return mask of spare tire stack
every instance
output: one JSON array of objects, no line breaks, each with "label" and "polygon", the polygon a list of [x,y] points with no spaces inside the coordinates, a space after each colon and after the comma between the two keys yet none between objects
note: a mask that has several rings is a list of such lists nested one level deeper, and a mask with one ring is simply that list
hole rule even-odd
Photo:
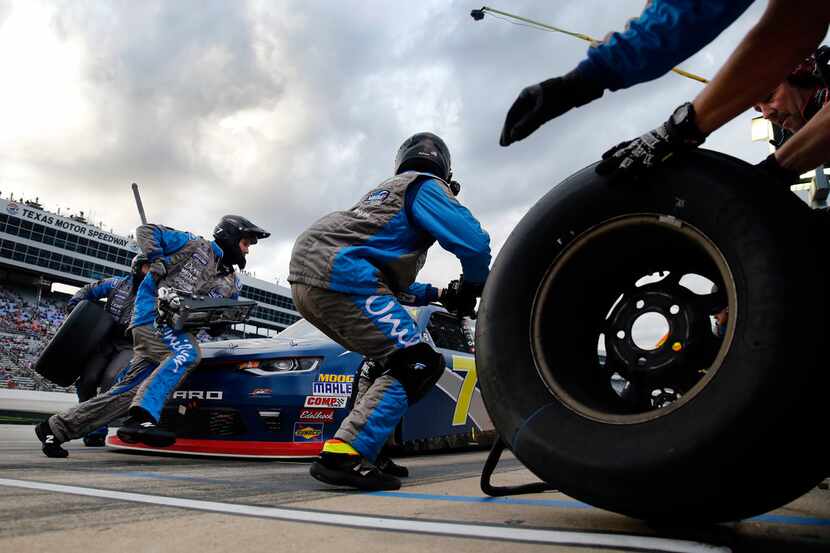
[{"label": "spare tire stack", "polygon": [[[702,522],[733,520],[765,512],[801,496],[827,474],[826,399],[830,377],[823,346],[828,324],[828,303],[824,291],[827,273],[817,249],[825,231],[822,219],[789,191],[777,189],[751,166],[728,156],[701,150],[675,160],[633,182],[608,182],[589,166],[550,190],[519,223],[498,256],[482,299],[476,331],[476,361],[485,404],[499,434],[518,459],[543,480],[571,496],[602,508],[643,519],[681,519]],[[640,347],[631,338],[633,323],[647,312],[665,318],[669,330],[660,346]],[[692,292],[680,278],[688,276],[717,284],[718,295]],[[712,334],[709,315],[726,307],[730,317],[723,337]],[[612,375],[629,383],[623,394],[612,386]]]}]

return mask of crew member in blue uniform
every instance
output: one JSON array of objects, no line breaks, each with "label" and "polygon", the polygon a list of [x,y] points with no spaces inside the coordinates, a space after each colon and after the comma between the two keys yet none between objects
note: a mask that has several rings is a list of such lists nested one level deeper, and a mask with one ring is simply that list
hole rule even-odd
[{"label": "crew member in blue uniform", "polygon": [[614,91],[628,88],[637,84],[658,78],[711,42],[743,13],[754,0],[649,0],[642,14],[629,22],[624,32],[611,34],[603,41],[589,48],[586,57],[570,73],[524,88],[507,113],[499,144],[506,146],[524,139],[546,122],[572,109],[589,103],[601,97],[605,90]]},{"label": "crew member in blue uniform", "polygon": [[[77,304],[84,300],[95,301],[106,298],[105,310],[116,322],[109,336],[101,341],[75,384],[79,402],[83,402],[109,389],[120,371],[127,366],[132,356],[132,340],[127,330],[132,317],[136,290],[149,269],[149,261],[144,254],[139,253],[132,259],[130,275],[99,280],[80,288],[67,303],[67,311],[71,312]],[[103,447],[107,433],[107,426],[103,426],[85,435],[83,441],[87,447]]]},{"label": "crew member in blue uniform", "polygon": [[[766,98],[802,59],[815,50],[826,35],[830,24],[830,2],[787,2],[783,0],[770,0],[763,15],[741,42],[712,80],[694,100],[680,105],[663,124],[639,137],[621,143],[605,152],[596,168],[598,174],[611,177],[634,176],[663,162],[675,155],[696,148],[705,142],[707,136],[738,115]],[[589,50],[587,58],[568,74],[525,88],[508,111],[499,144],[506,146],[526,137],[546,122],[570,110],[599,98],[605,89],[616,90],[659,76],[712,40],[747,8],[751,1],[651,0],[640,18],[632,22],[624,33],[611,35],[610,39]],[[830,109],[825,105],[782,149],[759,164],[759,168],[773,175],[781,173],[802,173],[824,162],[830,141]]]},{"label": "crew member in blue uniform", "polygon": [[[331,440],[325,443],[319,459],[311,467],[312,476],[326,483],[371,490],[400,488],[399,479],[375,466],[381,448],[409,406],[421,399],[444,372],[444,357],[423,341],[418,327],[402,304],[423,305],[440,300],[449,310],[463,316],[472,314],[489,272],[490,255],[489,238],[472,214],[455,199],[461,186],[452,180],[450,152],[442,139],[431,133],[419,133],[404,141],[395,160],[395,175],[368,192],[349,210],[330,213],[316,222],[297,239],[291,256],[289,280],[296,308],[303,316],[332,339],[380,365],[377,376],[356,399],[354,407]],[[461,282],[442,291],[428,284],[414,282],[431,245],[436,241],[460,260],[463,271]]]},{"label": "crew member in blue uniform", "polygon": [[215,227],[212,242],[193,234],[158,225],[146,224],[137,228],[136,237],[139,247],[150,262],[150,269],[138,288],[131,325],[135,351],[128,367],[121,372],[115,384],[107,391],[65,412],[54,415],[36,427],[36,434],[43,444],[43,452],[49,457],[66,457],[69,453],[59,444],[83,435],[96,428],[126,414],[130,416],[118,430],[118,437],[128,443],[141,443],[154,447],[167,447],[175,443],[175,434],[158,426],[164,402],[176,387],[198,363],[201,357],[199,345],[193,334],[185,330],[174,330],[158,318],[157,298],[160,289],[172,290],[179,294],[236,299],[241,288],[241,282],[233,267],[244,268],[250,246],[271,235],[243,217],[227,214]]}]

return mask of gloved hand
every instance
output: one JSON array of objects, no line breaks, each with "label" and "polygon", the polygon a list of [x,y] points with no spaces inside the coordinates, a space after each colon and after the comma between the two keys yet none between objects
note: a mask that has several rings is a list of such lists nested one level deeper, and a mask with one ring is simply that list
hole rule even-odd
[{"label": "gloved hand", "polygon": [[603,86],[585,77],[575,69],[562,76],[550,79],[523,89],[509,110],[500,137],[500,146],[507,146],[528,136],[546,122],[565,113],[572,108],[584,105],[602,96],[604,90]]},{"label": "gloved hand", "polygon": [[754,166],[763,172],[778,185],[789,190],[791,186],[799,182],[800,176],[799,172],[787,169],[781,166],[773,153],[759,163]]},{"label": "gloved hand", "polygon": [[173,327],[173,316],[178,313],[181,306],[181,299],[174,289],[163,287],[158,289],[157,298],[157,313],[155,323],[156,327],[170,326]]},{"label": "gloved hand", "polygon": [[641,171],[650,169],[666,160],[677,152],[688,151],[701,145],[706,138],[696,125],[693,105],[687,102],[676,109],[667,121],[655,129],[633,140],[621,143],[604,153],[601,162],[594,168],[598,174],[613,177],[628,175],[635,175]]},{"label": "gloved hand", "polygon": [[148,273],[151,275],[157,286],[167,273],[166,265],[162,259],[156,259],[152,264],[151,262]]},{"label": "gloved hand", "polygon": [[466,283],[463,279],[451,281],[439,296],[439,301],[449,312],[461,317],[474,317],[477,298],[480,297],[483,290],[483,285],[474,285]]}]

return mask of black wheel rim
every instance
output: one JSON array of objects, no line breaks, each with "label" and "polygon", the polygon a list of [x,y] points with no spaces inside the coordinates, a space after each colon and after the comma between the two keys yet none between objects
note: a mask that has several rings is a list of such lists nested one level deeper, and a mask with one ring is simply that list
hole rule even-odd
[{"label": "black wheel rim", "polygon": [[[531,347],[538,374],[555,398],[580,416],[608,424],[637,424],[661,418],[686,405],[715,378],[729,350],[738,318],[736,286],[724,255],[705,234],[693,226],[674,217],[656,214],[635,214],[608,220],[582,233],[554,258],[539,286],[531,313]],[[668,330],[653,348],[637,341],[636,330],[645,317],[662,317]],[[714,335],[710,315],[726,307],[730,318],[723,336]],[[701,293],[682,283],[687,279],[699,286],[717,284],[717,292]]]}]

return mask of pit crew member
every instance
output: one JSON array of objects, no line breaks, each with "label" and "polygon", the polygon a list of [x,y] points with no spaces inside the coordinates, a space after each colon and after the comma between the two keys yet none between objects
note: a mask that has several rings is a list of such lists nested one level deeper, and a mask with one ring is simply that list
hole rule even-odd
[{"label": "pit crew member", "polygon": [[587,56],[571,72],[524,88],[509,109],[500,137],[500,146],[506,146],[526,138],[542,125],[576,107],[585,105],[601,97],[605,90],[616,91],[658,78],[711,42],[743,13],[754,0],[649,0],[640,16],[630,21],[623,33],[613,33],[588,49]]},{"label": "pit crew member", "polygon": [[[676,154],[696,148],[704,142],[707,136],[744,111],[761,101],[780,84],[798,63],[815,50],[827,33],[830,22],[830,2],[785,2],[781,0],[770,0],[762,17],[743,39],[713,79],[694,100],[678,107],[665,123],[635,139],[621,143],[607,151],[596,168],[597,173],[614,178],[625,175],[634,176],[663,162]],[[830,144],[830,134],[826,130],[830,121],[830,113],[825,105],[799,132],[791,149],[798,152],[798,162],[787,166],[792,170],[809,170],[826,161],[827,148]],[[772,161],[782,159],[777,154]]]},{"label": "pit crew member", "polygon": [[142,443],[155,447],[166,447],[175,443],[175,434],[157,426],[165,400],[201,358],[199,344],[191,333],[185,330],[177,331],[160,321],[157,306],[158,291],[163,288],[175,290],[183,294],[193,293],[213,297],[236,298],[242,286],[233,266],[244,268],[250,246],[271,235],[241,216],[227,215],[215,227],[212,242],[191,233],[151,224],[141,225],[136,232],[138,245],[151,263],[149,271],[138,289],[131,326],[134,342],[134,354],[129,366],[122,371],[115,385],[107,391],[65,412],[54,415],[36,427],[36,434],[43,443],[43,452],[49,457],[65,457],[69,454],[59,444],[83,435],[91,430],[128,413],[129,419],[118,430],[118,437],[128,443]]},{"label": "pit crew member", "polygon": [[[100,342],[83,372],[75,384],[79,402],[83,402],[109,389],[118,373],[127,366],[132,356],[132,338],[126,333],[132,317],[136,290],[149,269],[149,261],[142,252],[133,257],[131,264],[131,274],[123,277],[113,277],[96,281],[79,289],[67,303],[67,312],[71,312],[77,304],[84,300],[96,301],[106,297],[105,311],[117,321],[109,336]],[[89,433],[83,437],[83,443],[90,447],[103,447],[108,428],[104,426]]]},{"label": "pit crew member", "polygon": [[[452,179],[450,152],[442,139],[431,133],[418,133],[403,142],[395,160],[395,175],[368,192],[351,208],[324,216],[298,237],[292,251],[289,279],[297,311],[334,341],[379,363],[382,369],[356,402],[332,440],[328,440],[310,470],[312,476],[324,482],[367,490],[399,489],[401,480],[374,465],[380,450],[409,406],[421,399],[444,372],[444,357],[423,341],[416,324],[401,304],[422,305],[439,300],[451,311],[463,316],[472,314],[489,272],[490,254],[489,237],[472,214],[455,199],[461,186]],[[444,290],[414,281],[426,258],[427,251],[435,241],[459,258],[463,269],[462,283]]]},{"label": "pit crew member", "polygon": [[[762,113],[764,118],[794,134],[770,156],[758,165],[777,181],[788,187],[798,182],[800,175],[818,165],[814,160],[821,159],[823,164],[830,160],[830,107],[830,68],[827,63],[830,58],[830,47],[822,46],[811,56],[798,65],[772,92],[755,106],[756,110]],[[809,152],[824,152],[823,158],[812,157]],[[813,141],[819,141],[824,147],[816,147]]]}]

